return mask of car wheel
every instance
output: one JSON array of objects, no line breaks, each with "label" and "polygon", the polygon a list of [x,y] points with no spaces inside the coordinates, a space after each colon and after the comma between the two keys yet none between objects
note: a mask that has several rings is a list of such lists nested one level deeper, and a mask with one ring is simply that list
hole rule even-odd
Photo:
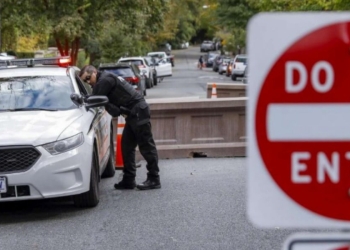
[{"label": "car wheel", "polygon": [[153,75],[153,84],[156,86],[158,83],[157,75]]},{"label": "car wheel", "polygon": [[152,89],[154,87],[153,78],[151,78],[153,79],[149,78],[149,81]]},{"label": "car wheel", "polygon": [[235,81],[236,81],[237,76],[234,74],[232,74],[231,77],[232,80]]},{"label": "car wheel", "polygon": [[99,202],[99,182],[98,167],[96,150],[94,149],[92,158],[91,169],[90,188],[87,192],[74,196],[73,195],[73,199],[75,206],[80,207],[96,207]]},{"label": "car wheel", "polygon": [[146,88],[149,89],[151,88],[151,84],[149,78],[146,78]]},{"label": "car wheel", "polygon": [[114,176],[115,174],[115,153],[114,146],[113,133],[110,137],[110,155],[108,160],[107,165],[103,173],[102,174],[102,178],[109,178]]}]

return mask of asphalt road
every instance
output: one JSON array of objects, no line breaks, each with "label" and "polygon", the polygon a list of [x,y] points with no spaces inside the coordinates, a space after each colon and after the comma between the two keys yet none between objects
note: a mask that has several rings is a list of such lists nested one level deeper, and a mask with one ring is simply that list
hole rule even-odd
[{"label": "asphalt road", "polygon": [[225,83],[238,83],[231,80],[231,78],[224,75],[220,75],[212,70],[212,68],[204,68],[200,71],[197,67],[197,63],[200,55],[204,55],[205,53],[199,53],[199,47],[190,47],[189,49],[173,51],[175,58],[175,67],[172,68],[174,76],[165,78],[163,81],[153,88],[147,90],[147,95],[146,99],[155,98],[163,98],[186,97],[193,97],[206,98],[206,88],[208,82]]},{"label": "asphalt road", "polygon": [[[162,189],[147,191],[128,190],[120,191],[114,189],[113,185],[121,175],[119,170],[114,178],[102,179],[100,187],[101,197],[99,205],[91,209],[76,209],[68,198],[39,201],[8,203],[0,203],[0,250],[56,249],[61,250],[119,249],[124,250],[178,250],[214,249],[227,250],[276,250],[281,249],[282,243],[292,231],[278,229],[259,229],[250,223],[246,214],[246,158],[191,158],[172,160],[159,160]],[[147,98],[152,98],[193,96],[205,97],[205,87],[207,82],[213,79],[228,82],[233,82],[224,76],[220,76],[209,69],[199,70],[195,67],[199,52],[195,48],[177,52],[173,77],[165,80],[157,86],[149,91]],[[137,171],[137,182],[143,182],[146,177],[145,161]]]}]

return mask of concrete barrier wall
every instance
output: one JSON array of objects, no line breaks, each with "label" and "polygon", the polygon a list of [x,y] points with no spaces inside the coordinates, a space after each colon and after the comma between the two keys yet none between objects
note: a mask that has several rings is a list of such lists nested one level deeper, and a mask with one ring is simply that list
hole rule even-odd
[{"label": "concrete barrier wall", "polygon": [[[246,86],[245,84],[223,83],[216,83],[217,95],[218,98],[238,97],[242,97],[246,96]],[[207,98],[211,98],[212,90],[213,83],[207,83]]]},{"label": "concrete barrier wall", "polygon": [[[186,158],[189,157],[219,157],[242,156],[246,156],[246,128],[245,124],[246,116],[246,97],[238,98],[200,99],[176,98],[178,99],[151,99],[146,101],[150,104],[152,129],[160,159]],[[138,150],[136,158],[137,161],[143,159]]]},{"label": "concrete barrier wall", "polygon": [[[159,159],[167,159],[197,157],[221,157],[246,156],[246,97],[240,97],[238,98],[226,98],[210,99],[188,98],[156,99],[147,100],[151,110],[151,119],[153,136],[155,140],[159,155]],[[116,139],[117,131],[118,118],[113,118],[114,134]],[[143,158],[137,149],[136,154],[136,160],[140,162]]]}]

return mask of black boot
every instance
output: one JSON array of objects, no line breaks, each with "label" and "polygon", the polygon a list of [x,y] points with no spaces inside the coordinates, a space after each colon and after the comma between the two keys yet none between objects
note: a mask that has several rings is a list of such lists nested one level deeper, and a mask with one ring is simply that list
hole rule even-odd
[{"label": "black boot", "polygon": [[136,187],[140,190],[142,190],[157,189],[161,188],[161,184],[160,181],[159,176],[155,177],[151,176],[148,175],[147,180],[141,184],[137,185]]},{"label": "black boot", "polygon": [[120,182],[115,184],[114,187],[114,188],[119,190],[128,189],[134,189],[136,186],[135,178],[126,178],[128,177],[124,178]]}]

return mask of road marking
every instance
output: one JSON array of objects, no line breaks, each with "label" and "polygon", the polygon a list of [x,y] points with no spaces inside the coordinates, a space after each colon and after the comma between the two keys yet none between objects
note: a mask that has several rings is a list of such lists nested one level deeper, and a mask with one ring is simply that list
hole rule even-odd
[{"label": "road marking", "polygon": [[200,76],[197,78],[202,79],[226,79],[223,77],[209,76]]}]

